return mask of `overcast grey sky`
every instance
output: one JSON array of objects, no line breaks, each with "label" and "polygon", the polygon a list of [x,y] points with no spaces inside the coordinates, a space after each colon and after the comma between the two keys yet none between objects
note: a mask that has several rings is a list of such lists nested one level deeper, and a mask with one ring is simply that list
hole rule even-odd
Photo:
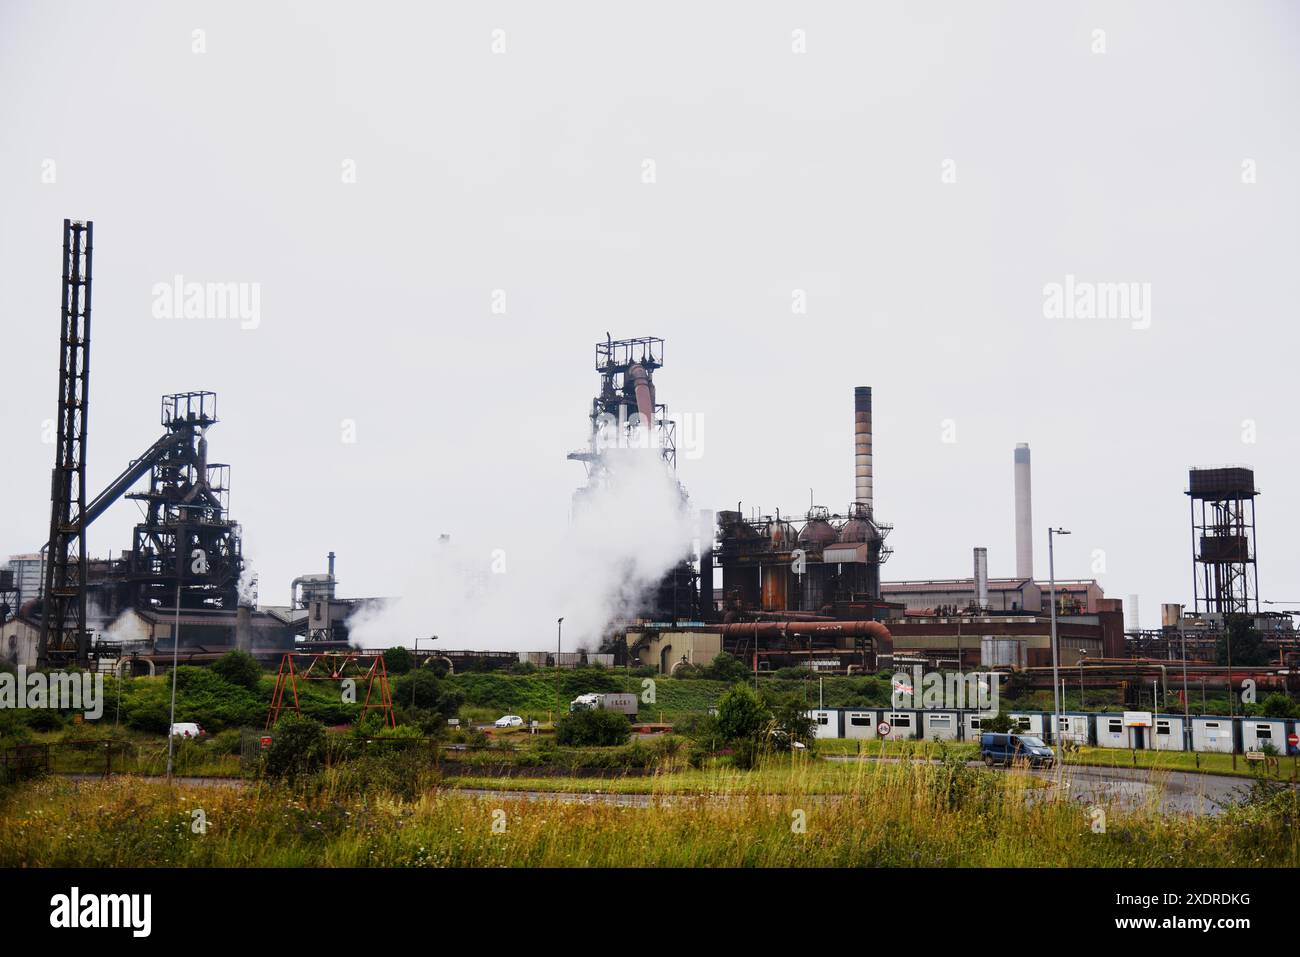
[{"label": "overcast grey sky", "polygon": [[[51,447],[41,435],[55,408],[61,218],[94,219],[96,235],[88,486],[94,494],[157,437],[161,393],[215,389],[222,421],[209,433],[212,460],[232,463],[233,505],[266,602],[285,602],[292,576],[320,570],[334,548],[344,595],[392,594],[440,534],[502,543],[558,535],[583,470],[563,456],[584,442],[597,339],[657,335],[668,341],[658,398],[702,423],[700,454],[679,466],[695,505],[803,512],[810,498],[841,512],[852,495],[852,387],[874,386],[877,516],[896,525],[886,579],[970,575],[972,545],[988,546],[992,575],[1013,572],[1012,447],[1032,444],[1037,573],[1046,575],[1046,525],[1073,529],[1058,551],[1058,576],[1098,578],[1110,596],[1141,595],[1144,624],[1157,625],[1160,601],[1191,601],[1186,467],[1241,462],[1257,469],[1261,594],[1300,600],[1300,502],[1294,393],[1300,82],[1300,15],[1291,3],[410,4],[6,2],[0,9],[0,288],[3,292],[0,553],[34,551],[47,534]],[[1046,318],[1043,287],[1070,275],[1083,282],[1150,283],[1150,320]],[[260,284],[260,320],[155,318],[153,286],[185,280]],[[92,528],[93,554],[126,548],[137,508],[122,501]],[[535,627],[549,630],[561,609],[538,608]]]}]

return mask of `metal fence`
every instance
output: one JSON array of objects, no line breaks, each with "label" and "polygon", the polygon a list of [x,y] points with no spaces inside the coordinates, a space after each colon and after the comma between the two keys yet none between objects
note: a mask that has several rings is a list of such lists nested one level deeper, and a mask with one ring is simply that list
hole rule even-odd
[{"label": "metal fence", "polygon": [[23,744],[0,750],[0,783],[8,783],[48,773],[50,769],[50,752],[48,744]]}]

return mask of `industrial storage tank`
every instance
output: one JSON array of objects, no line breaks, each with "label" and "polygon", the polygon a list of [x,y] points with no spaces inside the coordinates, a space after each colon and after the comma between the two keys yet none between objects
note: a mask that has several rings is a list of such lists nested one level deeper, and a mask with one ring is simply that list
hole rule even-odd
[{"label": "industrial storage tank", "polygon": [[808,511],[806,518],[806,522],[798,537],[798,541],[800,545],[820,548],[835,543],[838,539],[838,532],[829,520],[829,511],[823,506],[815,506]]},{"label": "industrial storage tank", "polygon": [[848,544],[857,544],[869,542],[882,537],[871,521],[869,508],[861,503],[852,503],[849,508],[849,518],[840,527],[838,535],[838,542]]}]

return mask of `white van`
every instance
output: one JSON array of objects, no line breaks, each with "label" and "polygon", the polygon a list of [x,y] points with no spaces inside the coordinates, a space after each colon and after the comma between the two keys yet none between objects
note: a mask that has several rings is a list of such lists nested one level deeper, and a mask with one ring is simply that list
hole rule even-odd
[{"label": "white van", "polygon": [[192,722],[172,723],[170,734],[173,737],[179,737],[196,739],[206,734],[199,724]]}]

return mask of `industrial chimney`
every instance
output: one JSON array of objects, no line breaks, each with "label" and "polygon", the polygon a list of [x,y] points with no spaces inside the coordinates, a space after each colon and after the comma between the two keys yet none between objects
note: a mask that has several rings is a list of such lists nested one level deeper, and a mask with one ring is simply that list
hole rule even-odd
[{"label": "industrial chimney", "polygon": [[987,547],[975,547],[973,551],[974,557],[974,582],[976,598],[976,605],[980,611],[987,611],[989,607],[989,589],[987,555]]},{"label": "industrial chimney", "polygon": [[855,387],[855,503],[865,505],[869,515],[873,509],[872,450],[872,432],[871,387]]},{"label": "industrial chimney", "polygon": [[1034,579],[1034,569],[1033,562],[1030,451],[1028,443],[1019,443],[1014,450],[1015,533],[1016,543],[1016,575],[1019,580]]}]

